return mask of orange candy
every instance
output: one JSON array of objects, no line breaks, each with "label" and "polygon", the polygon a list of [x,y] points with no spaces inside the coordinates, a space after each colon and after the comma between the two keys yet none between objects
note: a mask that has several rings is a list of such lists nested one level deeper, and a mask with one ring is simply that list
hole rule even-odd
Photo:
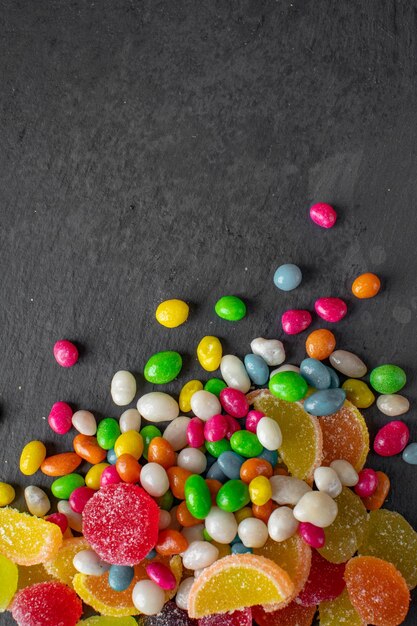
[{"label": "orange candy", "polygon": [[381,286],[380,279],[375,274],[371,273],[364,273],[355,279],[352,285],[352,292],[356,297],[360,299],[364,299],[371,298],[377,295],[379,291]]},{"label": "orange candy", "polygon": [[253,516],[258,519],[262,520],[265,523],[267,523],[272,512],[274,508],[274,501],[270,500],[262,505],[257,505],[253,504],[252,507]]},{"label": "orange candy", "polygon": [[390,488],[390,482],[389,478],[385,473],[380,471],[376,471],[378,479],[378,484],[376,489],[374,493],[370,496],[362,499],[363,503],[368,511],[372,511],[380,509],[384,503],[388,495]]},{"label": "orange candy", "polygon": [[185,500],[177,507],[176,516],[177,520],[180,525],[184,527],[191,527],[196,525],[201,524],[201,520],[197,519],[190,513],[188,509]]},{"label": "orange candy", "polygon": [[322,464],[328,466],[333,460],[342,459],[349,461],[357,471],[361,470],[365,463],[369,449],[369,435],[365,420],[359,411],[350,402],[346,401],[341,409],[335,414],[320,417],[319,423],[321,428],[323,440],[323,459]]},{"label": "orange candy", "polygon": [[334,350],[336,345],[336,340],[334,335],[330,330],[324,329],[318,329],[309,334],[305,342],[306,351],[309,357],[321,360],[327,359]]},{"label": "orange candy", "polygon": [[148,462],[154,462],[158,464],[167,469],[175,465],[176,459],[175,451],[172,446],[167,439],[165,439],[162,437],[154,437],[151,441],[148,448]]},{"label": "orange candy", "polygon": [[[213,506],[214,505],[216,505],[216,500],[217,494],[221,487],[222,487],[222,483],[219,481],[215,479],[205,479],[205,481],[209,489],[212,499]],[[200,522],[201,524],[201,519]]]},{"label": "orange candy", "polygon": [[182,500],[186,499],[184,491],[185,483],[188,477],[192,475],[190,471],[180,467],[175,466],[168,468],[167,473],[169,481],[171,491],[175,498]]},{"label": "orange candy", "polygon": [[139,481],[141,469],[141,466],[135,458],[130,454],[125,453],[118,458],[116,462],[116,470],[120,477],[124,482],[131,483],[136,483]]},{"label": "orange candy", "polygon": [[252,617],[258,626],[311,626],[316,610],[316,606],[306,607],[293,602],[285,607],[276,611],[270,612],[266,612],[263,607],[257,606],[252,608]]},{"label": "orange candy", "polygon": [[42,463],[40,467],[41,471],[46,475],[55,477],[64,476],[73,472],[78,468],[82,461],[81,457],[77,454],[73,452],[68,452],[55,455],[46,458]]},{"label": "orange candy", "polygon": [[78,455],[80,457],[93,465],[102,462],[106,457],[107,452],[100,447],[97,441],[96,437],[79,434],[73,439],[73,446],[75,451]]},{"label": "orange candy", "polygon": [[255,478],[259,476],[263,476],[269,479],[273,474],[273,469],[271,464],[267,461],[263,459],[251,458],[243,463],[240,469],[240,478],[244,483],[248,484]]},{"label": "orange candy", "polygon": [[156,552],[162,556],[170,556],[182,553],[187,549],[188,543],[184,536],[177,530],[168,529],[160,532],[158,536],[158,540],[155,548]]}]

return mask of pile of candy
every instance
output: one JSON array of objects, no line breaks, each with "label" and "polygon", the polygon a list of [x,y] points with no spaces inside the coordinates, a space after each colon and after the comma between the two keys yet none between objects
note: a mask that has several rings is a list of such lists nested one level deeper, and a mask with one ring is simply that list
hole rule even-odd
[{"label": "pile of candy", "polygon": [[[417,534],[401,515],[381,508],[391,487],[387,474],[365,467],[369,446],[369,431],[359,409],[366,409],[376,401],[380,411],[391,418],[407,413],[410,403],[398,393],[406,384],[406,373],[397,365],[383,364],[370,372],[370,386],[363,380],[368,368],[358,356],[336,347],[336,337],[324,328],[312,331],[305,341],[307,357],[297,366],[286,363],[284,345],[277,339],[255,338],[244,360],[223,352],[219,338],[205,335],[195,350],[203,372],[220,371],[220,377],[185,382],[177,399],[160,390],[147,393],[117,419],[109,416],[98,423],[90,410],[73,411],[66,402],[55,402],[47,419],[52,430],[63,436],[74,428],[73,451],[49,456],[42,441],[30,441],[21,452],[20,471],[29,477],[40,471],[54,479],[50,489],[59,502],[53,514],[47,493],[34,485],[24,489],[29,514],[9,507],[15,496],[13,486],[0,482],[0,611],[9,610],[19,626],[73,626],[77,624],[135,626],[311,626],[318,610],[321,626],[400,625],[409,609],[410,592],[417,584]],[[402,453],[404,461],[417,464],[417,443],[409,443],[409,430],[402,420],[390,421],[375,435],[374,451],[383,457]],[[153,354],[144,367],[144,378],[155,385],[165,385],[180,376],[183,358],[175,350]],[[132,373],[118,370],[110,383],[114,405],[126,407],[134,401],[138,387]],[[155,319],[166,328],[175,328],[187,321],[190,308],[181,300],[167,300],[158,306]],[[328,322],[336,323],[348,313],[346,303],[338,297],[320,297],[315,304],[316,315]],[[236,296],[223,296],[215,305],[216,315],[235,323],[247,315],[245,303]],[[287,310],[282,316],[282,329],[289,336],[305,331],[313,319],[308,310]],[[302,273],[295,264],[279,266],[273,280],[280,290],[291,291],[302,283]],[[377,276],[367,273],[356,278],[351,289],[357,298],[375,297],[381,286]],[[63,367],[72,367],[78,360],[77,348],[65,339],[54,345],[55,360]],[[311,208],[310,216],[320,227],[331,228],[337,219],[331,206],[319,203]],[[84,602],[101,615],[80,622]],[[75,472],[84,460],[91,465],[85,476]]]}]

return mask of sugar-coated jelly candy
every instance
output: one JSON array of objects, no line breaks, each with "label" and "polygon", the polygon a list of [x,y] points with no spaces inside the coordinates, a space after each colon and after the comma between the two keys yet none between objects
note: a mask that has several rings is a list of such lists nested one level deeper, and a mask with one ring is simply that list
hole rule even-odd
[{"label": "sugar-coated jelly candy", "polygon": [[66,368],[75,365],[78,360],[78,350],[76,346],[71,342],[67,340],[60,340],[55,343],[53,350],[53,353],[56,361],[59,365]]},{"label": "sugar-coated jelly candy", "polygon": [[369,388],[367,384],[363,381],[355,379],[347,379],[343,384],[341,388],[345,390],[347,399],[358,408],[367,408],[373,404],[375,400],[375,396]]},{"label": "sugar-coated jelly candy", "polygon": [[331,525],[336,518],[338,510],[337,503],[326,493],[318,491],[311,491],[301,497],[294,509],[294,515],[297,520],[301,522],[308,522],[320,527],[321,528],[325,528]]},{"label": "sugar-coated jelly candy", "polygon": [[251,386],[251,382],[243,362],[235,355],[228,354],[222,357],[220,367],[222,376],[228,387],[237,389],[244,393],[247,393]]},{"label": "sugar-coated jelly candy", "polygon": [[410,595],[406,582],[394,565],[378,558],[366,556],[353,558],[346,564],[345,579],[350,601],[366,624],[372,624],[376,626],[397,626],[403,622],[407,614],[410,601]]},{"label": "sugar-coated jelly candy", "polygon": [[154,615],[146,616],[141,616],[139,619],[139,626],[198,626],[197,621],[189,617],[187,611],[180,608],[173,602],[169,600],[164,606],[160,612]]},{"label": "sugar-coated jelly candy", "polygon": [[292,309],[285,311],[281,318],[281,323],[283,331],[287,334],[292,335],[301,333],[309,327],[312,321],[312,317],[309,311],[305,310],[300,310]]},{"label": "sugar-coated jelly candy", "polygon": [[394,394],[401,390],[406,383],[406,375],[403,369],[395,365],[387,364],[376,367],[372,370],[370,376],[370,384],[378,393],[385,394]]},{"label": "sugar-coated jelly candy", "polygon": [[371,468],[366,468],[362,470],[358,473],[359,478],[358,481],[354,488],[355,493],[359,496],[364,498],[372,495],[376,490],[378,482],[378,478],[376,472]]},{"label": "sugar-coated jelly candy", "polygon": [[328,389],[331,383],[330,373],[326,366],[317,359],[309,357],[303,360],[300,364],[300,373],[309,385],[319,390]]},{"label": "sugar-coated jelly candy", "polygon": [[340,410],[333,414],[320,417],[320,425],[323,441],[323,465],[330,465],[331,461],[343,459],[347,461],[353,466],[356,471],[362,469],[369,451],[369,432],[365,421],[359,410],[354,407],[350,402],[346,401]]},{"label": "sugar-coated jelly candy", "polygon": [[0,507],[4,507],[12,503],[15,498],[15,490],[12,485],[8,484],[9,483],[0,482]]},{"label": "sugar-coated jelly candy", "polygon": [[40,467],[46,456],[46,447],[42,442],[35,440],[25,445],[21,453],[20,460],[20,471],[26,476],[33,475]]},{"label": "sugar-coated jelly candy", "polygon": [[111,382],[111,396],[114,403],[119,406],[126,406],[132,402],[136,394],[137,387],[135,378],[131,372],[124,370],[120,370],[115,373]]},{"label": "sugar-coated jelly candy", "polygon": [[307,382],[305,380],[299,373],[291,371],[287,371],[283,372],[280,372],[271,377],[269,383],[269,391],[276,397],[287,402],[296,402],[304,398],[307,392],[308,388]]},{"label": "sugar-coated jelly candy", "polygon": [[373,446],[376,453],[382,456],[392,456],[401,453],[408,443],[410,435],[409,428],[403,421],[397,420],[388,423],[379,430],[375,437]]},{"label": "sugar-coated jelly candy", "polygon": [[318,490],[326,493],[333,498],[337,497],[342,491],[342,484],[337,473],[333,468],[323,466],[316,469],[314,473],[314,481],[316,486]]},{"label": "sugar-coated jelly candy", "polygon": [[177,299],[169,299],[160,303],[156,309],[155,316],[159,324],[168,328],[175,328],[187,321],[189,313],[189,306],[183,300]]},{"label": "sugar-coated jelly candy", "polygon": [[140,397],[137,403],[137,409],[142,417],[148,421],[154,423],[174,420],[179,414],[179,406],[176,400],[171,396],[163,392],[151,392]]},{"label": "sugar-coated jelly candy", "polygon": [[0,554],[0,613],[6,610],[16,591],[18,586],[18,568],[11,560]]},{"label": "sugar-coated jelly candy", "polygon": [[255,623],[259,626],[311,626],[313,621],[316,610],[315,606],[309,607],[305,607],[294,601],[289,604],[289,605],[274,611],[267,611],[261,606],[252,607],[252,615]]},{"label": "sugar-coated jelly candy", "polygon": [[268,366],[276,366],[281,364],[285,359],[285,350],[282,342],[276,339],[266,339],[262,337],[259,337],[252,340],[251,344],[250,344],[253,354],[262,357]]},{"label": "sugar-coated jelly candy", "polygon": [[165,384],[170,382],[178,376],[182,368],[182,360],[181,356],[178,352],[169,350],[156,353],[150,357],[145,365],[144,372],[144,376],[147,381],[156,384]]},{"label": "sugar-coated jelly candy", "polygon": [[362,299],[366,299],[371,298],[377,295],[379,291],[381,286],[380,279],[374,274],[369,272],[359,275],[354,281],[352,285],[352,292],[357,298]]},{"label": "sugar-coated jelly candy", "polygon": [[49,476],[65,476],[72,473],[78,468],[82,461],[81,457],[77,453],[72,452],[58,454],[45,458],[40,467],[41,472]]},{"label": "sugar-coated jelly candy", "polygon": [[323,601],[334,599],[342,593],[345,587],[344,575],[345,569],[345,564],[339,564],[331,563],[322,557],[318,552],[314,550],[312,556],[311,567],[307,582],[298,597],[297,601],[304,606],[314,606]]},{"label": "sugar-coated jelly candy", "polygon": [[340,410],[344,403],[346,396],[345,390],[338,388],[333,389],[327,389],[315,392],[304,400],[304,407],[307,412],[315,416],[324,416],[333,414]]},{"label": "sugar-coated jelly candy", "polygon": [[57,552],[62,543],[62,535],[61,531],[57,525],[18,511],[12,508],[0,508],[0,526],[2,530],[0,534],[0,553],[19,565],[32,565],[43,562],[53,557]]},{"label": "sugar-coated jelly candy", "polygon": [[48,423],[52,430],[58,434],[64,434],[68,432],[71,428],[73,411],[69,404],[65,402],[60,401],[53,404],[50,411],[48,418]]},{"label": "sugar-coated jelly candy", "polygon": [[322,202],[318,202],[311,206],[309,212],[311,220],[316,224],[321,227],[327,229],[331,228],[335,225],[337,218],[337,213],[331,205]]},{"label": "sugar-coated jelly candy", "polygon": [[12,616],[20,626],[54,626],[58,623],[63,626],[75,626],[82,614],[82,604],[76,593],[71,589],[62,583],[58,582],[45,582],[33,585],[19,591],[16,595],[12,603],[11,608]]},{"label": "sugar-coated jelly candy", "polygon": [[329,329],[317,329],[309,334],[306,340],[305,347],[306,345],[306,351],[309,357],[320,360],[321,361],[328,358],[335,348],[336,344],[336,340],[334,335]]},{"label": "sugar-coated jelly candy", "polygon": [[252,612],[250,608],[225,614],[217,614],[204,617],[198,620],[198,626],[252,626]]},{"label": "sugar-coated jelly candy", "polygon": [[79,622],[77,626],[137,626],[136,620],[132,617],[119,617],[97,616],[93,616]]},{"label": "sugar-coated jelly candy", "polygon": [[97,434],[97,441],[99,445],[102,449],[107,450],[113,448],[116,441],[121,434],[119,424],[117,420],[113,418],[105,418],[98,423]]},{"label": "sugar-coated jelly candy", "polygon": [[205,336],[200,341],[197,347],[197,357],[200,364],[204,370],[211,372],[217,370],[220,366],[222,355],[222,346],[220,340],[215,336]]},{"label": "sugar-coated jelly candy", "polygon": [[163,608],[165,601],[165,593],[156,583],[151,580],[141,580],[135,584],[132,594],[132,599],[133,603],[140,613],[147,615],[154,615],[160,612]]},{"label": "sugar-coated jelly candy", "polygon": [[80,410],[75,412],[72,416],[72,424],[77,431],[83,435],[92,436],[96,435],[97,429],[97,425],[96,420],[93,414],[89,411],[84,410]]},{"label": "sugar-coated jelly candy", "polygon": [[283,291],[290,291],[298,287],[302,280],[302,273],[299,267],[294,264],[289,263],[281,265],[277,268],[274,274],[273,280],[276,287]]},{"label": "sugar-coated jelly candy", "polygon": [[[82,537],[72,538],[64,539],[61,546],[56,554],[52,559],[45,562],[44,567],[50,576],[71,587],[72,585],[73,578],[77,572],[77,569],[74,564],[74,560],[77,555],[83,552],[90,552],[88,542]],[[106,570],[102,569],[99,574]],[[109,565],[105,568],[108,569]]]},{"label": "sugar-coated jelly candy", "polygon": [[315,310],[318,316],[328,322],[337,322],[344,318],[347,312],[347,305],[342,299],[334,297],[323,297],[316,300],[315,305]]},{"label": "sugar-coated jelly candy", "polygon": [[367,374],[367,367],[357,355],[345,350],[336,350],[331,354],[329,359],[332,366],[346,376],[350,378],[361,378]]},{"label": "sugar-coated jelly candy", "polygon": [[223,319],[230,321],[238,321],[244,318],[246,314],[246,306],[242,299],[239,298],[239,297],[232,295],[222,297],[215,303],[215,311],[218,316]]},{"label": "sugar-coated jelly candy", "polygon": [[378,397],[377,402],[377,406],[380,411],[386,415],[391,417],[395,417],[401,415],[409,411],[410,404],[407,398],[398,394],[386,394]]},{"label": "sugar-coated jelly candy", "polygon": [[347,626],[364,626],[364,622],[350,601],[347,590],[345,589],[340,596],[332,600],[321,602],[319,608],[320,626],[339,626],[344,623]]},{"label": "sugar-coated jelly candy", "polygon": [[28,510],[31,514],[39,517],[43,517],[47,514],[51,507],[50,501],[46,493],[41,488],[32,485],[25,488],[24,493],[25,500]]}]

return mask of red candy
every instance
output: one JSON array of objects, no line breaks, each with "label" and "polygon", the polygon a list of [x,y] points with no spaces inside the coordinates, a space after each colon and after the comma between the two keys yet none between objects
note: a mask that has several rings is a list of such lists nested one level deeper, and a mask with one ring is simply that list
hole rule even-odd
[{"label": "red candy", "polygon": [[122,480],[119,474],[115,465],[112,465],[105,468],[102,473],[100,479],[100,486],[103,487],[113,484],[116,484],[122,482]]},{"label": "red candy", "polygon": [[71,342],[67,340],[60,340],[55,343],[53,350],[54,356],[56,361],[60,366],[65,367],[70,367],[74,365],[78,360],[78,351],[75,345]]},{"label": "red candy", "polygon": [[303,589],[300,593],[297,599],[298,603],[304,606],[311,606],[319,604],[320,602],[334,599],[342,593],[345,587],[344,575],[345,567],[345,563],[339,564],[331,563],[322,557],[317,551],[313,550],[312,557],[311,567],[308,579]]},{"label": "red candy", "polygon": [[247,608],[243,610],[238,610],[231,613],[213,615],[204,617],[198,620],[198,626],[252,626],[252,612],[250,608]]},{"label": "red candy", "polygon": [[265,415],[263,412],[255,410],[250,410],[247,415],[245,425],[246,430],[250,431],[251,432],[256,433],[257,426],[259,422]]},{"label": "red candy", "polygon": [[194,448],[198,448],[204,445],[205,438],[204,435],[204,422],[197,417],[193,417],[190,421],[187,426],[186,434],[187,438],[188,445]]},{"label": "red candy", "polygon": [[25,588],[18,592],[13,601],[11,608],[12,615],[19,626],[75,626],[78,622],[82,613],[82,603],[75,592],[63,583],[57,582],[43,582]]},{"label": "red candy", "polygon": [[83,533],[86,540],[102,559],[108,563],[120,565],[134,565],[142,561],[155,545],[158,539],[159,509],[154,500],[141,488],[135,485],[126,483],[118,483],[101,488],[87,503],[83,512]]},{"label": "red candy", "polygon": [[312,321],[312,317],[309,311],[305,310],[288,310],[283,314],[281,319],[282,327],[285,333],[291,335],[297,334],[302,332],[307,329],[310,325]]},{"label": "red candy", "polygon": [[387,424],[378,431],[374,441],[374,449],[377,454],[387,457],[389,456],[393,456],[402,452],[407,445],[410,437],[409,427],[404,422],[396,420]]},{"label": "red candy", "polygon": [[204,425],[204,436],[207,441],[211,442],[215,442],[220,440],[224,438],[228,430],[229,425],[225,415],[217,414],[210,418]]},{"label": "red candy", "polygon": [[282,608],[271,612],[267,612],[260,606],[252,607],[252,615],[255,623],[259,626],[311,626],[316,610],[316,606],[308,607],[302,606],[295,601]]},{"label": "red candy", "polygon": [[310,209],[310,217],[314,223],[323,228],[329,229],[333,227],[337,219],[337,214],[331,205],[324,203],[317,203],[312,205]]},{"label": "red candy", "polygon": [[369,468],[365,468],[359,472],[359,479],[357,484],[355,485],[354,490],[357,495],[362,498],[367,498],[371,496],[376,491],[378,484],[378,477],[376,473],[373,469]]},{"label": "red candy", "polygon": [[45,520],[55,524],[61,529],[62,534],[64,534],[68,527],[68,521],[66,515],[62,513],[54,513],[45,517]]},{"label": "red candy", "polygon": [[71,494],[69,500],[70,505],[73,511],[77,513],[82,513],[86,505],[89,500],[96,492],[95,490],[86,486],[82,486],[75,489]]},{"label": "red candy", "polygon": [[53,431],[59,434],[65,434],[71,429],[72,423],[72,418],[73,412],[70,406],[66,402],[60,401],[53,404],[50,413],[48,417],[48,421],[49,425]]},{"label": "red candy", "polygon": [[224,388],[220,393],[220,401],[223,408],[229,415],[235,418],[241,418],[246,417],[249,409],[249,405],[247,400],[245,394],[239,390],[232,388]]},{"label": "red candy", "polygon": [[325,534],[324,529],[316,526],[308,522],[300,522],[298,529],[300,534],[304,541],[313,548],[317,549],[322,548],[325,544]]},{"label": "red candy", "polygon": [[347,312],[347,305],[342,299],[333,297],[323,297],[316,300],[315,305],[315,310],[318,316],[326,321],[331,322],[337,322],[344,318]]},{"label": "red candy", "polygon": [[241,430],[240,424],[239,423],[235,418],[230,416],[231,415],[225,415],[228,424],[228,428],[226,434],[226,439],[230,439],[233,434],[239,430]]}]

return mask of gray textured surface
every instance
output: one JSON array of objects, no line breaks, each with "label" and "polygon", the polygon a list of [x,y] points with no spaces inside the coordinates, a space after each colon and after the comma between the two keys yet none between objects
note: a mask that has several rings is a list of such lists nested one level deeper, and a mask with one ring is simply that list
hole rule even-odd
[{"label": "gray textured surface", "polygon": [[[193,349],[204,334],[219,334],[227,350],[245,355],[254,336],[280,337],[279,316],[286,307],[311,307],[316,296],[345,295],[351,310],[336,329],[339,346],[357,351],[371,367],[388,360],[405,366],[410,380],[405,392],[414,405],[406,418],[415,440],[415,324],[417,311],[415,214],[417,150],[416,98],[417,6],[416,1],[274,1],[136,2],[132,0],[10,2],[0,1],[1,140],[0,161],[0,261],[2,272],[0,311],[1,372],[0,377],[0,478],[18,485],[50,483],[43,476],[23,480],[17,468],[21,447],[35,436],[47,442],[49,452],[71,449],[71,437],[54,437],[45,420],[52,402],[63,399],[101,415],[118,415],[108,394],[112,372],[123,367],[140,373],[148,356],[159,349],[177,348],[186,356],[182,380],[201,375]],[[387,505],[401,512],[417,527],[416,469],[394,460],[372,458],[369,463],[390,473],[393,487]],[[192,302],[190,321],[178,330],[168,332],[153,321],[157,302],[176,295]],[[236,326],[221,322],[212,311],[216,298],[225,293],[242,294],[249,303],[249,316]],[[385,289],[374,302],[353,301],[349,294],[353,276],[371,269],[381,275]],[[283,261],[300,263],[306,278],[295,293],[279,293],[272,284],[273,271]],[[79,364],[68,372],[58,367],[52,357],[52,344],[62,336],[76,340],[83,349]],[[334,230],[323,232],[306,219],[312,200],[331,201],[341,216]],[[303,337],[285,340],[290,361],[303,358]],[[366,412],[372,433],[386,421],[374,408]],[[417,611],[414,607],[406,624],[416,624]],[[0,624],[13,623],[3,614]],[[139,391],[147,389],[139,377]]]}]

